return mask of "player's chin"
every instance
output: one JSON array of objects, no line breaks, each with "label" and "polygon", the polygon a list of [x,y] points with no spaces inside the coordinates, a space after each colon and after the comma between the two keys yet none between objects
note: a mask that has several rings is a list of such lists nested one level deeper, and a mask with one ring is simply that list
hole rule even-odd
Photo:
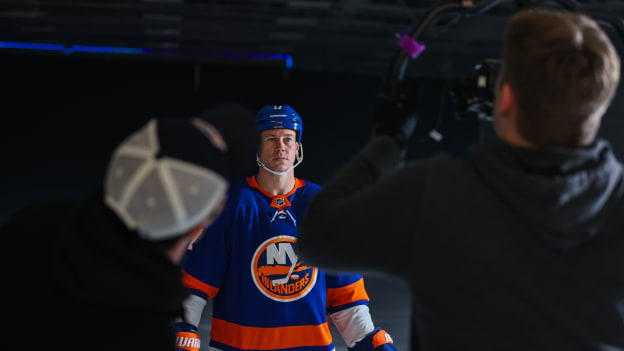
[{"label": "player's chin", "polygon": [[275,161],[271,162],[271,166],[274,168],[287,169],[291,164],[291,162],[287,160],[273,160]]}]

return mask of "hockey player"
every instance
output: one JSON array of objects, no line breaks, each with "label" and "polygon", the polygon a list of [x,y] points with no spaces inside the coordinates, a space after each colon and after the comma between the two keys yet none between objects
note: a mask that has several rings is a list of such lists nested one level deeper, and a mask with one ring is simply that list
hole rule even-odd
[{"label": "hockey player", "polygon": [[178,347],[183,350],[197,350],[200,344],[197,329],[207,299],[213,299],[213,310],[209,349],[230,350],[280,350],[304,348],[308,350],[334,350],[327,317],[329,315],[349,348],[353,350],[396,350],[389,335],[373,324],[368,307],[368,298],[361,275],[349,274],[328,274],[299,260],[296,249],[297,233],[299,221],[311,198],[319,190],[320,186],[295,177],[293,169],[303,161],[302,136],[302,120],[292,107],[284,106],[265,106],[259,110],[256,120],[261,133],[261,143],[257,158],[259,169],[257,175],[242,180],[231,187],[223,214],[187,252],[183,275],[184,283],[192,293],[185,303],[185,318],[178,325]]}]

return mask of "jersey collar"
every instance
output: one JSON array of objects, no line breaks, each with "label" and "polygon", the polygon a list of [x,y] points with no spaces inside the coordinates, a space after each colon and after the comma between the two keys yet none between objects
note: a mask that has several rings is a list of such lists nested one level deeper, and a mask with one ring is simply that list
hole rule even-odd
[{"label": "jersey collar", "polygon": [[295,178],[295,184],[292,190],[288,193],[284,195],[272,195],[267,192],[259,186],[255,177],[256,176],[246,177],[247,182],[250,186],[259,190],[262,194],[266,196],[272,200],[270,206],[282,211],[287,207],[291,207],[291,202],[287,199],[293,194],[300,188],[305,187],[305,181],[299,178]]}]

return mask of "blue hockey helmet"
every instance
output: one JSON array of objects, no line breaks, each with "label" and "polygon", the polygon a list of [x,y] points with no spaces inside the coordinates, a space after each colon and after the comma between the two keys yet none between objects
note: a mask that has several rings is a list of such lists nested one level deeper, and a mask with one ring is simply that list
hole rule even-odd
[{"label": "blue hockey helmet", "polygon": [[259,130],[262,131],[272,129],[292,129],[296,131],[297,135],[297,142],[301,145],[302,127],[303,127],[301,118],[293,108],[287,105],[264,105],[258,112],[256,116],[256,120]]}]

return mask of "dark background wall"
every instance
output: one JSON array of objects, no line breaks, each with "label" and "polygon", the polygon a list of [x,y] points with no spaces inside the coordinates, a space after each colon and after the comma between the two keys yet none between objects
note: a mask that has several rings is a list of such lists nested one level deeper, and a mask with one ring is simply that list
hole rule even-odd
[{"label": "dark background wall", "polygon": [[[160,61],[122,57],[112,58],[66,55],[0,54],[0,69],[5,92],[2,101],[2,123],[0,127],[0,153],[2,161],[0,176],[0,223],[19,208],[30,201],[51,198],[81,198],[101,183],[108,159],[116,145],[130,133],[154,116],[172,116],[187,117],[222,102],[240,102],[254,111],[266,104],[289,104],[299,112],[304,121],[303,141],[305,160],[296,172],[298,176],[321,184],[367,142],[370,113],[376,95],[382,91],[381,78],[326,72],[300,71],[295,68],[289,71],[279,66],[207,65],[170,61]],[[410,159],[425,158],[438,151],[445,151],[458,156],[479,139],[479,126],[476,118],[457,118],[455,105],[448,95],[449,81],[425,79],[413,83],[421,121],[408,153]],[[624,127],[624,97],[620,88],[619,96],[607,115],[601,133],[613,142],[619,155],[624,155],[624,143],[621,138]],[[441,142],[433,142],[425,136],[435,126],[444,136]]]}]

